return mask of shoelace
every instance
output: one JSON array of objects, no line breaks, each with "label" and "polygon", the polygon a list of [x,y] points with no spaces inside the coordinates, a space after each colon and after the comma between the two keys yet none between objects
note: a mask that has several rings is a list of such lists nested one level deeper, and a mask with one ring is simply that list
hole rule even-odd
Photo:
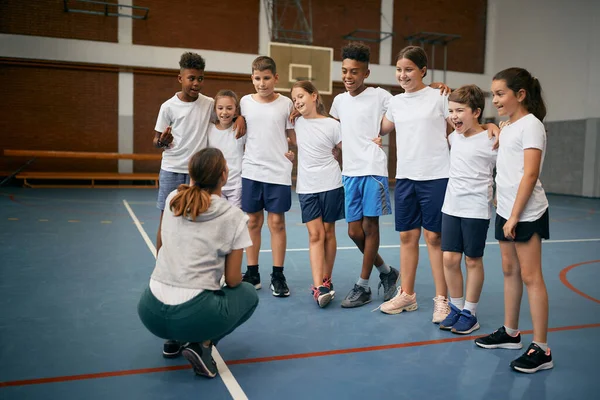
[{"label": "shoelace", "polygon": [[435,300],[434,298],[434,313],[441,312],[446,312],[449,306],[445,300],[436,298]]},{"label": "shoelace", "polygon": [[382,305],[393,301],[401,296],[403,292],[402,293],[401,288],[399,285],[396,289],[396,293],[394,297],[393,297],[389,300],[381,304],[376,308],[370,311],[372,312],[379,311],[382,306]]},{"label": "shoelace", "polygon": [[314,286],[311,286],[311,288],[312,294],[315,300],[318,300],[320,293],[318,288]]},{"label": "shoelace", "polygon": [[324,286],[331,290],[332,285],[331,278],[326,278],[324,279],[323,280],[323,286]]}]

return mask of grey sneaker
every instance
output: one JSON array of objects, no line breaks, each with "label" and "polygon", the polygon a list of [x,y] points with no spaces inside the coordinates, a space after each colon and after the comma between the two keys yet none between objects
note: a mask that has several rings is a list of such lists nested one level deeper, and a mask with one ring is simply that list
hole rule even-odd
[{"label": "grey sneaker", "polygon": [[378,287],[378,294],[380,289],[383,285],[384,292],[384,296],[383,298],[384,302],[389,300],[393,298],[397,292],[397,288],[400,274],[398,270],[390,266],[391,270],[388,274],[379,274],[380,280]]},{"label": "grey sneaker", "polygon": [[366,289],[356,283],[353,288],[347,295],[345,299],[342,301],[341,306],[344,308],[352,308],[362,306],[371,302],[371,288]]},{"label": "grey sneaker", "polygon": [[218,372],[216,364],[212,356],[212,349],[213,345],[211,344],[208,348],[199,343],[189,343],[182,349],[182,354],[190,363],[193,367],[195,374],[210,378],[214,378]]}]

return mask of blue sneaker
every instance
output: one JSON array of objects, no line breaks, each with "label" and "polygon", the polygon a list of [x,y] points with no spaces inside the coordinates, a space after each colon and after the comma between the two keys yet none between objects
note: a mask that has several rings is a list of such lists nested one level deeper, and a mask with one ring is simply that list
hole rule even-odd
[{"label": "blue sneaker", "polygon": [[450,306],[450,312],[443,321],[439,324],[439,328],[442,330],[451,330],[458,320],[461,312],[462,311],[455,306],[455,305],[450,302],[449,304]]},{"label": "blue sneaker", "polygon": [[469,310],[462,310],[459,316],[458,321],[454,324],[452,329],[452,333],[461,334],[469,334],[476,330],[480,328],[476,316],[472,315]]}]

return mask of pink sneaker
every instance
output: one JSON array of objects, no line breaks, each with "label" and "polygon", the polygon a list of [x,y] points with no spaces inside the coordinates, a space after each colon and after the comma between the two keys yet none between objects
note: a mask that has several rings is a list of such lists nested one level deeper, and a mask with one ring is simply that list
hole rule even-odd
[{"label": "pink sneaker", "polygon": [[433,299],[434,303],[434,308],[432,320],[433,323],[438,324],[446,318],[450,312],[450,307],[448,304],[448,299],[443,296],[437,296]]},{"label": "pink sneaker", "polygon": [[380,307],[381,312],[388,314],[398,314],[404,311],[413,311],[417,310],[418,306],[416,299],[416,293],[409,295],[403,291],[399,287],[397,295],[388,301],[383,303]]}]

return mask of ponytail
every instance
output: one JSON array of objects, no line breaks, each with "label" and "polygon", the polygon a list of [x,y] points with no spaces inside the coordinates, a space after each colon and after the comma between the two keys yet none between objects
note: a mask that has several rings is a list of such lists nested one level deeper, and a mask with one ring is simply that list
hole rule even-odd
[{"label": "ponytail", "polygon": [[170,209],[176,217],[182,216],[191,220],[195,220],[198,215],[207,211],[211,203],[211,194],[216,190],[220,188],[222,184],[221,179],[227,167],[225,158],[220,150],[215,148],[206,148],[194,154],[191,158],[188,165],[189,174],[191,178],[195,183],[194,185],[181,184],[177,189],[177,194],[174,196],[169,205]]},{"label": "ponytail", "polygon": [[205,188],[201,188],[196,185],[182,184],[177,188],[178,192],[173,198],[170,203],[170,208],[175,217],[183,216],[194,221],[198,215],[206,211],[210,207],[211,200],[209,191]]},{"label": "ponytail", "polygon": [[531,80],[530,89],[527,93],[527,96],[525,100],[525,104],[529,112],[533,114],[533,115],[542,122],[545,117],[547,112],[545,103],[542,97],[542,90],[541,85],[538,79],[532,76]]},{"label": "ponytail", "polygon": [[512,67],[499,72],[493,77],[493,80],[503,80],[506,82],[506,86],[516,94],[521,90],[526,91],[526,96],[523,102],[523,106],[532,114],[541,121],[546,117],[546,106],[542,96],[542,89],[539,80],[531,75],[528,71],[522,68]]}]

